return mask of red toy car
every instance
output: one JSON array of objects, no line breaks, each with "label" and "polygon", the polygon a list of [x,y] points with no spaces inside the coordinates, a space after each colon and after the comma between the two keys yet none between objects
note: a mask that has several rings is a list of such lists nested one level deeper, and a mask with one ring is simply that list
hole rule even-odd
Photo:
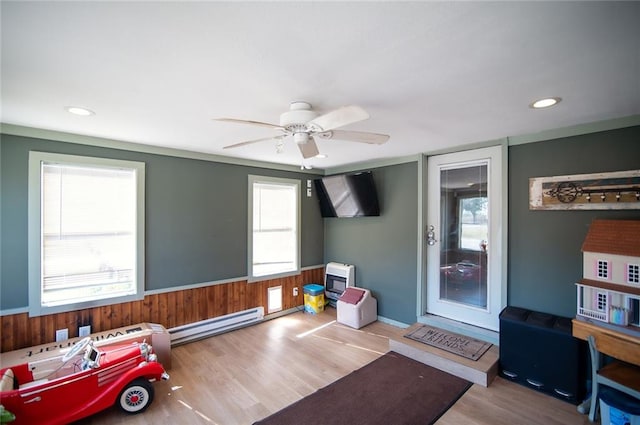
[{"label": "red toy car", "polygon": [[15,421],[11,424],[66,424],[94,414],[115,404],[128,413],[141,413],[152,403],[154,393],[151,382],[158,380],[168,380],[169,376],[157,359],[151,346],[145,342],[96,347],[90,337],[78,341],[65,355],[12,366],[0,370],[0,404],[9,412],[15,415]]}]

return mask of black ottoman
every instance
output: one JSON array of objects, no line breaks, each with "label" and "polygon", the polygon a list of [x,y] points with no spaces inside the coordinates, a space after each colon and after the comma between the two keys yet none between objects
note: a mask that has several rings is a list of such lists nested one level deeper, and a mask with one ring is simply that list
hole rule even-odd
[{"label": "black ottoman", "polygon": [[499,372],[502,377],[576,405],[583,401],[586,393],[586,383],[588,355],[587,342],[573,337],[571,319],[510,306],[501,311],[500,318]]}]

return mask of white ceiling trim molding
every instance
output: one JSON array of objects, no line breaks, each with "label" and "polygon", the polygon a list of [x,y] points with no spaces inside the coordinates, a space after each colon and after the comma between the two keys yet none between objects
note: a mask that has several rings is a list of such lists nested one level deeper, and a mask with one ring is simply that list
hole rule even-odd
[{"label": "white ceiling trim molding", "polygon": [[251,167],[264,168],[285,171],[299,172],[308,174],[321,175],[325,172],[321,169],[302,169],[298,166],[257,161],[225,156],[157,146],[136,143],[83,135],[9,124],[1,123],[1,134],[43,139],[47,140],[123,150],[135,152],[162,155],[188,159],[192,159]]},{"label": "white ceiling trim molding", "polygon": [[157,146],[148,145],[69,133],[2,123],[0,133],[5,134],[51,140],[62,142],[80,144],[154,154],[253,167],[305,173],[315,175],[330,175],[357,171],[369,168],[376,168],[418,161],[421,155],[429,156],[505,144],[509,146],[531,143],[624,128],[640,125],[640,115],[632,115],[627,117],[605,120],[517,136],[510,136],[500,139],[486,141],[413,155],[349,164],[342,166],[323,169],[307,169],[301,170],[298,166],[257,161]]},{"label": "white ceiling trim molding", "polygon": [[329,175],[359,171],[365,169],[369,169],[420,161],[422,157],[458,152],[487,147],[503,145],[507,145],[507,137],[501,139],[484,141],[460,146],[453,146],[449,148],[406,156],[379,160],[375,160],[358,163],[353,163],[342,166],[329,168],[325,169],[325,175]]},{"label": "white ceiling trim molding", "polygon": [[417,155],[412,155],[401,157],[390,158],[357,163],[353,163],[342,166],[329,168],[325,169],[325,176],[360,171],[364,169],[378,168],[388,166],[397,165],[419,161],[421,154],[415,154]]},{"label": "white ceiling trim molding", "polygon": [[447,154],[461,152],[471,150],[484,148],[496,146],[507,145],[508,140],[507,137],[493,140],[488,140],[469,144],[451,147],[443,149],[432,151],[426,152],[422,155],[429,156]]},{"label": "white ceiling trim molding", "polygon": [[417,162],[421,155],[430,156],[457,152],[499,145],[511,146],[563,138],[629,127],[640,125],[640,115],[632,115],[626,117],[600,121],[555,129],[529,134],[517,136],[510,136],[499,139],[490,140],[433,151],[425,152],[421,154],[382,160],[348,164],[344,166],[329,168],[325,169],[325,175],[331,175],[335,174],[359,171],[365,169],[382,167],[392,165],[397,165],[410,162]]},{"label": "white ceiling trim molding", "polygon": [[555,129],[519,136],[508,136],[508,146],[551,140],[575,136],[605,131],[612,130],[640,125],[640,115],[632,115],[625,117],[600,121]]}]

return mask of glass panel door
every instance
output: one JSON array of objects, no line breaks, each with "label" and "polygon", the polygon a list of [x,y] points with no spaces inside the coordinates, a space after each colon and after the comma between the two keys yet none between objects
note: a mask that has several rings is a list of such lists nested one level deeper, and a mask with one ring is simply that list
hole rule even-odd
[{"label": "glass panel door", "polygon": [[502,229],[501,178],[501,146],[451,154],[433,156],[428,159],[427,230],[427,313],[444,317],[492,330],[499,330],[499,314],[505,299],[502,279],[501,248]]}]

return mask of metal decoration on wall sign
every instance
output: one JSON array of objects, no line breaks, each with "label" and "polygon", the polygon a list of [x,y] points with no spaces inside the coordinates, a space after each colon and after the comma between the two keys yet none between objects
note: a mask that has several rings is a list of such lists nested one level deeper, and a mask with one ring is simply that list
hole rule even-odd
[{"label": "metal decoration on wall sign", "polygon": [[602,209],[606,210],[621,209],[640,209],[640,170],[561,176],[529,178],[529,210],[591,210]]}]

